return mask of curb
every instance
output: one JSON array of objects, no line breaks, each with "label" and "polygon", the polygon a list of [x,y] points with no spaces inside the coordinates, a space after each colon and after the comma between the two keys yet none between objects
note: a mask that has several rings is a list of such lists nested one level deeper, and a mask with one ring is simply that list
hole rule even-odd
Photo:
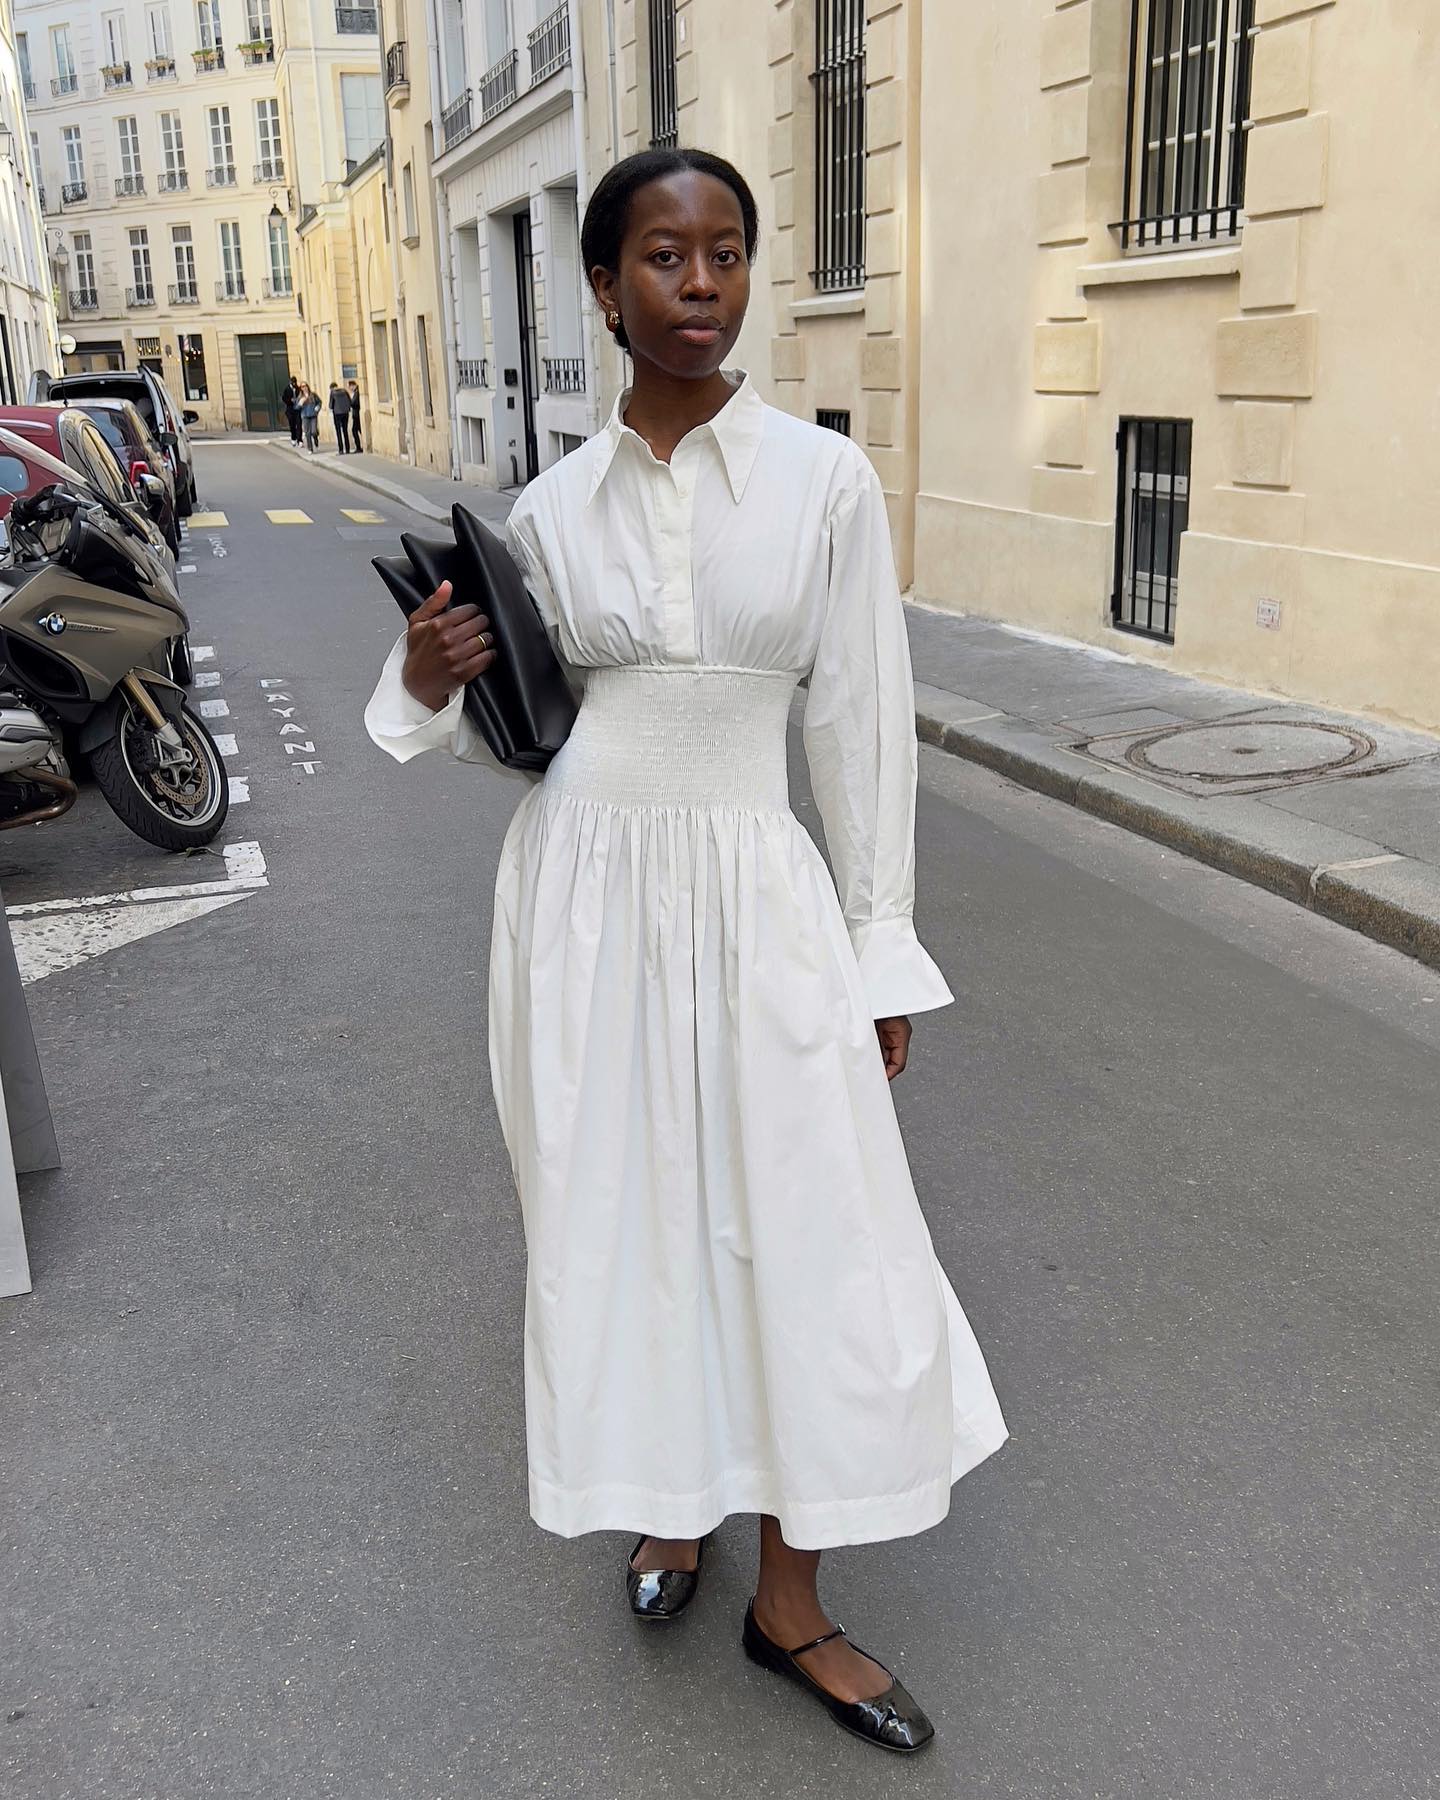
[{"label": "curb", "polygon": [[1051,736],[1029,723],[916,681],[916,726],[920,740],[1268,891],[1440,970],[1440,880],[1431,866],[1346,833],[1272,810],[1244,798],[1197,800],[1088,761],[1060,736]]},{"label": "curb", "polygon": [[[450,506],[441,506],[415,490],[369,470],[353,468],[335,452],[314,458],[302,454],[307,466],[322,473],[329,473],[384,497],[428,519],[449,526],[451,521]],[[290,443],[271,440],[270,445],[277,453],[289,457],[298,455]],[[458,498],[466,498],[465,484],[454,482]],[[472,500],[475,494],[472,488],[469,493]]]}]

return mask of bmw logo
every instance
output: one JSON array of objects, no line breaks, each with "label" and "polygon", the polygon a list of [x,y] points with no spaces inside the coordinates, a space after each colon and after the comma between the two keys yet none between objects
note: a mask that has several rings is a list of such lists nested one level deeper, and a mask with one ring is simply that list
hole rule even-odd
[{"label": "bmw logo", "polygon": [[57,612],[53,612],[41,617],[37,622],[40,628],[53,635],[59,635],[64,632],[67,626],[67,620],[63,615]]}]

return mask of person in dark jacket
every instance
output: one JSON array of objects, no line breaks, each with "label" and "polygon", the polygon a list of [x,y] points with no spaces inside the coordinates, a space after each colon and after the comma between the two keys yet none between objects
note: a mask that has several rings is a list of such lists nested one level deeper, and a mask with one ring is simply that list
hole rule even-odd
[{"label": "person in dark jacket", "polygon": [[364,450],[361,438],[361,398],[357,380],[351,379],[347,384],[351,402],[350,426],[353,450],[358,453]]},{"label": "person in dark jacket", "polygon": [[349,423],[351,411],[351,401],[348,392],[333,381],[329,389],[328,405],[333,417],[340,455],[349,452]]},{"label": "person in dark jacket", "polygon": [[319,437],[318,415],[320,408],[319,394],[302,382],[301,387],[301,412],[306,446],[312,455],[318,450]]},{"label": "person in dark jacket", "polygon": [[302,385],[292,373],[281,396],[281,401],[293,443],[297,446],[301,445],[302,431],[301,407],[302,395],[301,391]]}]

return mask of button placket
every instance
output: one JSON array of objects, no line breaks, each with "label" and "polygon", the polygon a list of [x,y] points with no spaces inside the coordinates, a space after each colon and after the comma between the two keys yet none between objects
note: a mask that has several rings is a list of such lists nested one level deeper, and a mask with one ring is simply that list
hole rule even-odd
[{"label": "button placket", "polygon": [[692,554],[695,474],[695,449],[679,446],[663,478],[665,557],[666,629],[667,660],[690,665],[699,661],[694,611],[693,561]]}]

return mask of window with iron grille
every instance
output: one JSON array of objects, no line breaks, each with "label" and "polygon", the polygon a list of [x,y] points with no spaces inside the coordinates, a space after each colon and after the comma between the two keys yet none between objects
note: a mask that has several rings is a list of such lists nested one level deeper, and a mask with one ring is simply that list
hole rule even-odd
[{"label": "window with iron grille", "polygon": [[1119,225],[1124,248],[1170,247],[1232,237],[1239,229],[1245,182],[1245,123],[1249,108],[1254,0],[1132,0],[1130,70],[1125,183],[1127,217]]},{"label": "window with iron grille", "polygon": [[676,21],[675,0],[649,0],[649,59],[652,148],[675,147],[678,143],[678,93],[676,59]]},{"label": "window with iron grille", "polygon": [[823,293],[864,287],[865,213],[865,0],[816,0],[816,45],[814,73],[815,249],[814,286]]},{"label": "window with iron grille", "polygon": [[850,436],[851,424],[851,416],[849,410],[835,409],[819,409],[816,415],[817,424],[846,436]]},{"label": "window with iron grille", "polygon": [[1184,420],[1153,418],[1123,418],[1117,435],[1118,467],[1115,580],[1112,598],[1112,619],[1117,627],[1170,641],[1174,638],[1180,545],[1187,526],[1191,469],[1192,422]]}]

